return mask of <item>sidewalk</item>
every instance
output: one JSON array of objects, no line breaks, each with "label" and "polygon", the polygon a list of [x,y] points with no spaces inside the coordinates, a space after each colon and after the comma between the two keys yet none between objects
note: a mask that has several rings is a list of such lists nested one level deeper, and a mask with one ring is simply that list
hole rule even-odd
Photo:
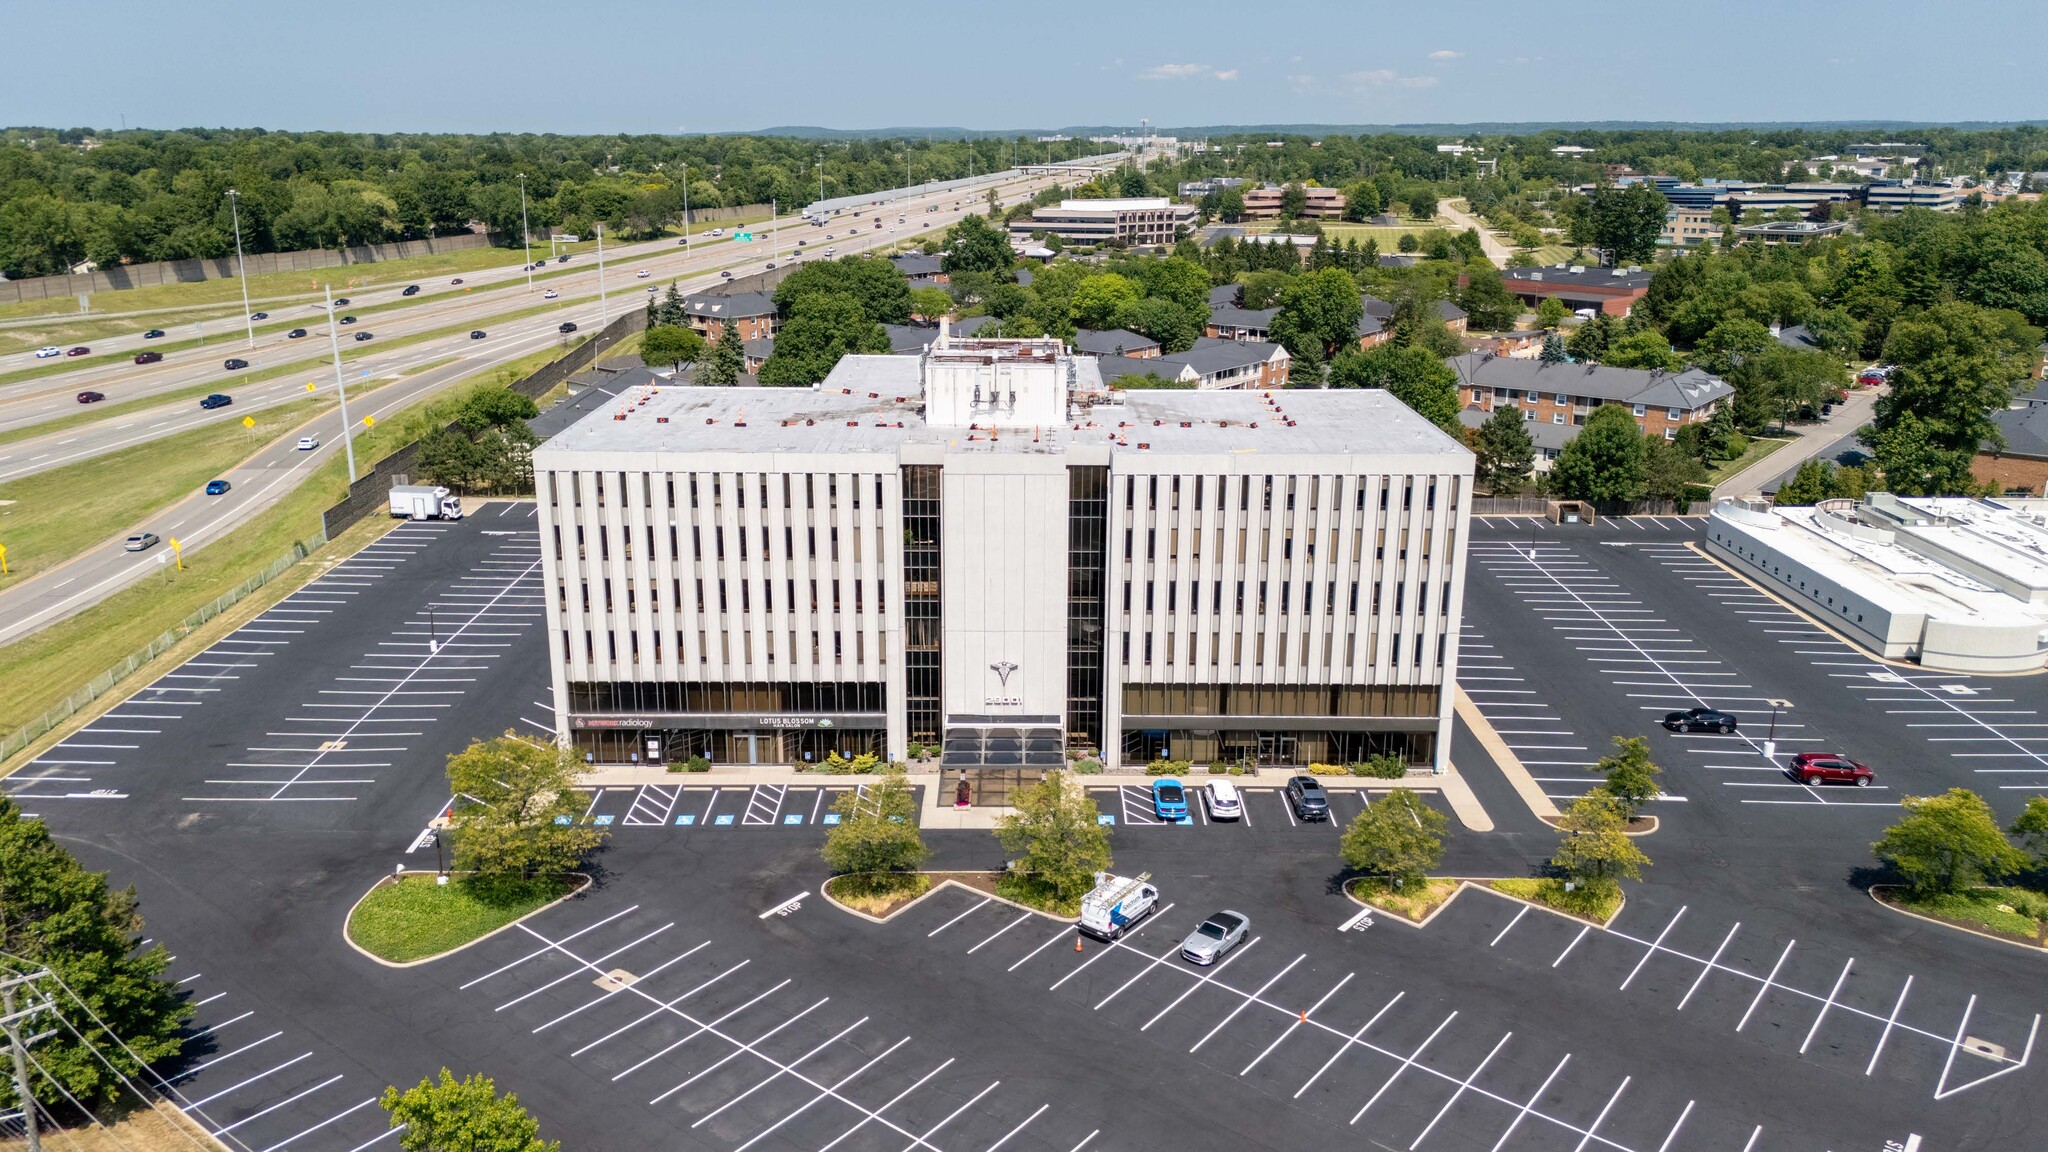
[{"label": "sidewalk", "polygon": [[1452,202],[1446,201],[1439,204],[1438,211],[1460,228],[1471,228],[1479,234],[1483,253],[1497,267],[1506,268],[1512,254],[1511,250],[1494,236],[1485,223],[1475,218],[1462,208],[1453,206]]},{"label": "sidewalk", "polygon": [[1712,493],[1715,499],[1752,497],[1761,494],[1763,485],[1795,469],[1871,419],[1880,389],[1851,390],[1847,399],[1828,416],[1812,424],[1787,429],[1786,435],[1792,442],[1757,461],[1715,487]]}]

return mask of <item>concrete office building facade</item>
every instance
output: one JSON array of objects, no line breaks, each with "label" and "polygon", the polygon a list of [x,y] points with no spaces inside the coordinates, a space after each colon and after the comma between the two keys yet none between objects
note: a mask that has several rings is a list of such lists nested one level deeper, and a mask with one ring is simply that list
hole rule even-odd
[{"label": "concrete office building facade", "polygon": [[816,390],[651,388],[629,393],[535,450],[555,706],[562,736],[600,760],[707,758],[725,764],[804,762],[835,751],[903,758],[911,742],[942,744],[949,769],[1053,767],[1069,749],[1098,749],[1109,765],[1168,758],[1302,764],[1390,752],[1429,767],[1446,762],[1473,460],[1461,445],[1381,391],[1117,393],[1103,386],[1094,361],[1051,341],[973,341],[942,334],[921,356],[849,356]]}]

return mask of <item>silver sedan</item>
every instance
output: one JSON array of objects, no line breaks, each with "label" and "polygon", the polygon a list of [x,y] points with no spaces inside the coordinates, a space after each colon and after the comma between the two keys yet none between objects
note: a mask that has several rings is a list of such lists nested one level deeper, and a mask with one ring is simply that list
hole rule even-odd
[{"label": "silver sedan", "polygon": [[1249,927],[1249,920],[1241,913],[1225,910],[1212,915],[1196,928],[1181,944],[1181,953],[1184,958],[1197,965],[1206,966],[1215,962],[1244,939]]}]

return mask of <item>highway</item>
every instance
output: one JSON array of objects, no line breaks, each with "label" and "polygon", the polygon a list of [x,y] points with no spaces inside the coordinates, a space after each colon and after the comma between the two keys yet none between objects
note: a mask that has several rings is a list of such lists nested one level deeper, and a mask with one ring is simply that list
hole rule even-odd
[{"label": "highway", "polygon": [[[123,551],[124,536],[143,529],[180,542],[188,556],[282,499],[343,446],[339,409],[330,408],[276,440],[226,476],[232,489],[219,497],[195,492],[53,569],[0,592],[0,645],[82,611],[122,588],[160,572],[167,544],[142,554]],[[548,313],[490,327],[488,340],[471,341],[466,330],[486,312],[500,314],[540,303],[522,294],[465,297],[457,290],[410,298],[441,307],[376,320],[379,337],[451,327],[458,331],[344,363],[351,421],[387,415],[453,383],[563,341],[556,325],[573,320],[581,335],[593,333],[600,320],[594,257],[585,269],[549,282],[562,297]],[[324,325],[277,353],[271,363],[317,360],[303,370],[240,389],[223,380],[217,361],[191,367],[170,382],[141,385],[165,391],[213,381],[236,397],[233,406],[208,411],[187,399],[0,447],[0,480],[42,471],[212,422],[240,419],[251,410],[304,399],[312,382],[315,396],[333,395],[333,373]],[[721,244],[707,250],[693,243],[687,256],[672,242],[622,247],[617,263],[607,251],[606,280],[613,317],[645,304],[644,284],[676,281],[685,293],[723,283],[722,270],[749,275],[770,261],[769,248],[758,240],[752,245]],[[946,226],[984,206],[984,192],[965,199],[953,193],[890,203],[883,230],[872,229],[872,210],[859,219],[868,229],[849,235],[850,217],[816,228],[795,218],[779,219],[782,263],[799,237],[820,254],[829,245],[845,256]],[[50,390],[46,379],[0,388],[0,414],[9,414],[24,389]],[[352,295],[351,308],[379,298],[397,298],[402,284]],[[1054,182],[1040,176],[1003,186],[1004,199]],[[320,438],[319,449],[301,453],[293,447],[304,434]],[[491,274],[523,283],[524,273],[516,266]],[[64,394],[89,386],[65,373]],[[643,266],[655,274],[645,282],[633,274]],[[258,368],[266,361],[244,354]],[[359,458],[359,472],[373,462]]]}]

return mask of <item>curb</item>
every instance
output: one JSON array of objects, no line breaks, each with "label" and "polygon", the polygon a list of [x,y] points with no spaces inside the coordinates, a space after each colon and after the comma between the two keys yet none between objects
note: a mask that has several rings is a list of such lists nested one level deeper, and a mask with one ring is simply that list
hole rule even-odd
[{"label": "curb", "polygon": [[1889,903],[1879,895],[1879,889],[1898,889],[1900,885],[1876,884],[1865,889],[1875,903],[1889,911],[1907,916],[1949,930],[1961,932],[2010,945],[2017,946],[2038,954],[2048,953],[2048,945],[2036,944],[1956,924],[1920,913]]},{"label": "curb", "polygon": [[407,876],[431,874],[422,871],[397,873],[383,877],[352,904],[344,919],[342,935],[345,943],[359,954],[384,967],[398,969],[414,968],[453,955],[520,925],[525,921],[587,891],[593,883],[591,877],[583,873],[571,873],[582,882],[565,894],[483,935],[448,950],[415,960],[403,962],[388,961],[371,953],[350,939],[348,923],[356,909],[376,891]]},{"label": "curb", "polygon": [[1505,743],[1461,687],[1454,687],[1454,711],[1474,733],[1482,749],[1507,778],[1511,786],[1534,815],[1540,819],[1555,818],[1562,813],[1543,791],[1514,752]]},{"label": "curb", "polygon": [[1411,919],[1393,910],[1374,903],[1354,894],[1351,886],[1361,878],[1345,881],[1343,895],[1353,903],[1369,909],[1391,920],[1416,929],[1425,927],[1453,903],[1469,887],[1480,887],[1472,881],[1461,878],[1433,877],[1429,879],[1456,879],[1456,886],[1448,896],[1419,921]]},{"label": "curb", "polygon": [[[945,872],[918,872],[922,875],[945,876],[922,894],[881,917],[859,911],[843,903],[829,892],[830,878],[820,887],[820,895],[829,903],[843,912],[875,924],[884,924],[949,887],[962,890],[1056,922],[1071,924],[1078,923],[1078,917],[1066,917],[1036,909],[999,895],[981,890],[954,879]],[[991,872],[986,875],[1001,875]]]},{"label": "curb", "polygon": [[[1637,837],[1653,835],[1661,829],[1661,822],[1659,817],[1655,815],[1640,814],[1634,819],[1649,821],[1651,826],[1647,828],[1632,831],[1624,829],[1624,836]],[[1542,818],[1546,824],[1555,829],[1560,827],[1559,822],[1563,816],[1553,818]]]}]

